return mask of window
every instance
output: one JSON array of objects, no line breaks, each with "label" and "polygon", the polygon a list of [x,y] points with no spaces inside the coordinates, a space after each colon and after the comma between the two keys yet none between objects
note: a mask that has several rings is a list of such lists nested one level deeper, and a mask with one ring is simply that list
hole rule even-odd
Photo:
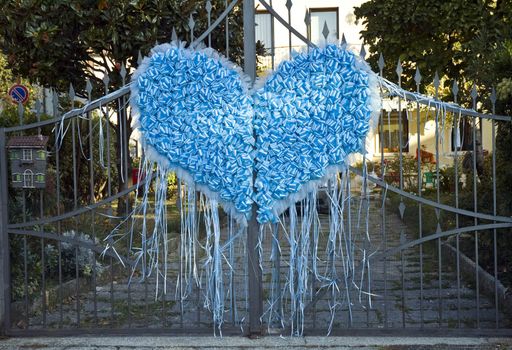
[{"label": "window", "polygon": [[32,161],[33,157],[32,159],[32,149],[23,149],[23,158],[21,158],[25,161]]},{"label": "window", "polygon": [[21,174],[19,173],[13,173],[12,176],[12,182],[19,182],[23,181],[21,179]]},{"label": "window", "polygon": [[383,146],[384,153],[399,152],[400,150],[400,125],[399,121],[401,117],[402,134],[401,143],[403,152],[408,152],[409,150],[408,139],[409,135],[407,115],[406,111],[404,110],[400,113],[396,110],[389,111],[383,110],[382,113],[383,119],[382,117],[383,123],[379,125],[379,138],[382,137],[381,144],[377,145],[377,151],[380,152]]},{"label": "window", "polygon": [[15,160],[18,159],[18,151],[14,150],[10,150],[12,151],[9,151],[9,157],[11,160]]},{"label": "window", "polygon": [[39,183],[44,183],[45,181],[45,174],[41,173],[37,173],[35,177],[35,181]]},{"label": "window", "polygon": [[24,171],[23,176],[23,182],[24,180],[23,187],[26,188],[33,188],[34,186],[34,179],[33,172],[29,169],[28,169]]},{"label": "window", "polygon": [[46,158],[46,151],[44,150],[38,150],[37,153],[37,159],[40,160],[45,160]]},{"label": "window", "polygon": [[267,55],[271,54],[273,44],[272,39],[271,24],[272,18],[269,12],[257,12],[255,16],[255,21],[256,25],[255,30],[255,36],[256,42],[259,41],[263,44]]},{"label": "window", "polygon": [[139,148],[138,141],[136,140],[130,140],[129,144],[130,157],[133,158],[139,158],[138,149]]},{"label": "window", "polygon": [[469,151],[473,150],[473,129],[472,120],[467,118],[461,118],[459,122],[457,127],[452,129],[452,151],[455,151],[455,148],[457,148],[457,151]]},{"label": "window", "polygon": [[324,34],[323,33],[325,23],[329,31],[329,34],[328,38],[334,38],[339,39],[339,30],[338,23],[339,15],[338,8],[310,8],[311,18],[311,29],[310,33],[309,38],[313,43],[317,44],[321,44],[325,42]]}]

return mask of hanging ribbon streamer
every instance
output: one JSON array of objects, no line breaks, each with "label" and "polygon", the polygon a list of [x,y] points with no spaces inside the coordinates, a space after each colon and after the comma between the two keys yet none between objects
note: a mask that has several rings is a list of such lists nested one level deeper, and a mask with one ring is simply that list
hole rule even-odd
[{"label": "hanging ribbon streamer", "polygon": [[[169,268],[169,234],[167,224],[167,178],[172,171],[178,176],[178,206],[180,213],[179,275],[175,291],[181,303],[204,284],[204,307],[211,312],[216,334],[221,334],[227,308],[231,309],[233,321],[238,320],[236,301],[241,299],[234,286],[236,263],[234,248],[236,241],[245,242],[246,227],[253,205],[257,205],[257,220],[261,224],[259,246],[260,266],[264,268],[266,233],[270,232],[272,245],[270,258],[273,264],[269,309],[265,312],[270,324],[279,326],[290,325],[292,334],[303,334],[308,305],[321,290],[328,289],[332,328],[335,311],[343,305],[352,308],[351,291],[354,284],[361,290],[361,280],[356,280],[355,243],[350,227],[350,210],[344,210],[351,199],[348,170],[349,156],[356,152],[364,153],[365,136],[378,118],[380,107],[377,79],[363,60],[340,46],[331,45],[296,55],[251,89],[249,80],[239,69],[212,49],[186,48],[184,43],[175,42],[155,47],[133,76],[131,104],[136,115],[134,125],[139,129],[146,159],[141,177],[151,178],[155,174],[154,212],[156,221],[150,233],[146,219],[149,208],[150,180],[144,186],[142,199],[136,210],[143,216],[140,249],[134,248],[136,260],[142,271],[142,279],[155,273],[158,286],[163,283],[163,292],[167,291],[167,275]],[[321,252],[324,239],[318,207],[318,190],[328,182],[329,222],[325,252]],[[289,248],[286,280],[281,284],[280,263],[283,241]],[[199,243],[199,217],[204,224],[205,232],[204,245]],[[228,214],[226,221],[221,220],[219,206]],[[325,258],[328,266],[322,271],[318,263]],[[257,179],[253,185],[253,171]]]}]

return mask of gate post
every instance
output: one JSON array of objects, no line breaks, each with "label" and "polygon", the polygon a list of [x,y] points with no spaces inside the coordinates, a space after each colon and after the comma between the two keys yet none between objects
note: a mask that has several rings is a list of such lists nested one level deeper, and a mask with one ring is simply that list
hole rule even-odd
[{"label": "gate post", "polygon": [[8,208],[7,204],[8,200],[8,175],[6,151],[6,142],[5,129],[0,127],[0,334],[5,334],[6,330],[10,327],[10,266],[9,241],[7,229],[8,219]]},{"label": "gate post", "polygon": [[[259,336],[262,332],[262,328],[260,320],[263,312],[262,273],[260,265],[258,250],[259,229],[259,225],[256,219],[256,204],[252,205],[251,217],[248,223],[247,236],[248,281],[249,301],[249,336]],[[244,39],[244,70],[254,83],[256,75],[255,25],[255,13],[254,0],[243,0],[243,7]],[[253,182],[254,184],[255,173],[253,173]]]}]

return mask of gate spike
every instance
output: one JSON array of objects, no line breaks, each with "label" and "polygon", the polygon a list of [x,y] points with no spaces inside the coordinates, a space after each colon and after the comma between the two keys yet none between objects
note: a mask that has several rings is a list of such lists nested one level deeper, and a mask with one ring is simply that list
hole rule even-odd
[{"label": "gate spike", "polygon": [[71,101],[73,102],[75,99],[75,91],[73,86],[72,83],[70,83],[68,95]]},{"label": "gate spike", "polygon": [[382,53],[380,53],[378,63],[379,70],[380,70],[382,74],[382,72],[385,65],[385,63],[384,58]]},{"label": "gate spike", "polygon": [[206,5],[205,7],[208,14],[209,16],[210,14],[212,9],[212,5],[210,0],[207,0]]},{"label": "gate spike", "polygon": [[90,102],[91,98],[91,93],[93,88],[89,78],[87,78],[86,81],[86,91],[88,95],[88,99]]},{"label": "gate spike", "polygon": [[456,80],[454,80],[452,87],[452,91],[455,98],[455,100],[457,96],[459,91],[458,84]]},{"label": "gate spike", "polygon": [[322,34],[324,37],[326,41],[330,32],[327,25],[326,21],[324,21],[324,25],[323,27]]},{"label": "gate spike", "polygon": [[120,73],[121,78],[122,78],[124,84],[124,81],[126,77],[127,73],[126,68],[124,62],[123,62],[121,66]]},{"label": "gate spike", "polygon": [[106,72],[105,70],[104,75],[104,76],[102,80],[104,84],[105,88],[106,93],[108,90],[108,88],[110,80],[107,70]]},{"label": "gate spike", "polygon": [[414,78],[414,79],[418,87],[419,87],[419,86],[421,82],[422,77],[420,73],[419,67],[416,68],[416,72]]},{"label": "gate spike", "polygon": [[494,105],[496,103],[497,99],[496,91],[493,85],[491,92],[490,99],[492,104]]},{"label": "gate spike", "polygon": [[471,95],[469,96],[471,96],[473,100],[477,100],[476,99],[478,95],[476,85],[474,82],[471,92]]},{"label": "gate spike", "polygon": [[176,42],[174,41],[178,41],[177,33],[176,32],[175,27],[172,28],[171,41]]},{"label": "gate spike", "polygon": [[140,66],[141,65],[143,60],[142,55],[140,49],[138,52],[137,62],[137,66]]},{"label": "gate spike", "polygon": [[406,207],[403,201],[401,201],[399,205],[399,210],[402,221],[404,217],[404,214]]},{"label": "gate spike", "polygon": [[402,64],[401,63],[400,59],[399,57],[397,64],[396,71],[397,75],[399,78],[399,80],[403,72]]},{"label": "gate spike", "polygon": [[361,44],[360,54],[359,54],[362,59],[365,59],[366,54],[366,50],[365,49],[364,44]]},{"label": "gate spike", "polygon": [[52,89],[53,91],[52,96],[53,108],[53,112],[54,116],[58,116],[59,112],[59,97],[58,93],[56,89]]},{"label": "gate spike", "polygon": [[52,110],[53,116],[58,116],[59,110],[59,97],[57,91],[53,88],[51,89],[52,93],[52,98],[51,96],[52,101],[52,105],[53,111]]},{"label": "gate spike", "polygon": [[342,33],[341,45],[347,45],[347,41],[344,33]]},{"label": "gate spike", "polygon": [[192,33],[193,31],[195,26],[195,22],[193,18],[192,13],[191,13],[189,17],[188,25],[189,27],[189,29]]},{"label": "gate spike", "polygon": [[434,86],[437,92],[437,89],[438,91],[440,85],[440,81],[439,76],[437,70],[435,73],[433,84],[434,82]]},{"label": "gate spike", "polygon": [[292,6],[293,6],[293,4],[291,0],[287,0],[285,5],[288,10],[289,11],[290,11]]},{"label": "gate spike", "polygon": [[307,27],[308,25],[308,28],[311,24],[311,15],[309,9],[306,9],[306,13],[305,16],[304,21]]}]

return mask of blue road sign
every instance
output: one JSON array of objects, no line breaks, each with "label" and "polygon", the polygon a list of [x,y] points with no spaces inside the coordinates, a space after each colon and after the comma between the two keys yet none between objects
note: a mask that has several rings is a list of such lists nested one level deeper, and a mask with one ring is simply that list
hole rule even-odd
[{"label": "blue road sign", "polygon": [[29,92],[27,88],[23,85],[19,84],[15,84],[10,88],[8,93],[14,103],[18,104],[19,103],[25,104],[28,101],[29,97]]}]

